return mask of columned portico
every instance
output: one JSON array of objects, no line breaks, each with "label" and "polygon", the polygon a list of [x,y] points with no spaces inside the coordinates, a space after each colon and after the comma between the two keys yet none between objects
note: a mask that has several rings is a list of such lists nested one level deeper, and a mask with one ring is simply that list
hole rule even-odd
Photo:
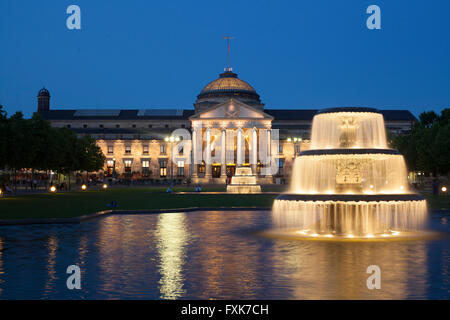
[{"label": "columned portico", "polygon": [[224,179],[226,178],[226,128],[221,128],[221,178]]},{"label": "columned portico", "polygon": [[257,141],[258,137],[257,132],[257,128],[253,127],[255,128],[252,128],[252,144],[251,157],[250,161],[253,174],[256,174],[257,172],[257,168],[258,154],[257,156],[258,149],[258,145]]},{"label": "columned portico", "polygon": [[[270,133],[266,133],[267,128],[271,126],[272,117],[260,110],[234,99],[229,100],[191,116],[193,132],[192,145],[194,166],[193,183],[218,183],[225,182],[225,178],[234,174],[235,168],[239,166],[250,166],[254,175],[258,174],[258,162],[270,165],[270,160],[264,157],[271,157],[271,154],[257,152],[263,150],[270,150]],[[205,167],[204,175],[200,174],[196,169],[204,163]],[[260,143],[268,144],[263,148],[259,148]],[[264,179],[264,175],[257,178]]]},{"label": "columned portico", "polygon": [[192,136],[192,160],[193,166],[192,164],[193,170],[192,177],[193,179],[197,179],[198,177],[198,166],[197,164],[199,159],[196,146],[197,146],[197,136],[198,132],[197,128],[193,127]]},{"label": "columned portico", "polygon": [[206,151],[205,149],[206,161],[205,160],[206,169],[205,178],[209,180],[212,176],[212,171],[211,152],[211,128],[207,128],[206,131]]},{"label": "columned portico", "polygon": [[[237,165],[240,166],[241,166],[244,162],[242,158],[243,153],[242,134],[242,128],[238,127],[240,128],[237,128]],[[245,153],[245,150],[244,151]]]}]

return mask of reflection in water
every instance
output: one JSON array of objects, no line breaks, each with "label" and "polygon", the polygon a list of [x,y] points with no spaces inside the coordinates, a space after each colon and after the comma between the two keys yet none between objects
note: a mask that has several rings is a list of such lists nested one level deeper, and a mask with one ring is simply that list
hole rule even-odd
[{"label": "reflection in water", "polygon": [[[286,280],[293,284],[292,299],[404,299],[424,296],[426,289],[427,261],[424,243],[404,242],[346,242],[304,242],[300,245],[294,242],[278,245],[274,251],[274,259],[282,263],[278,263],[280,274],[286,275]],[[366,274],[367,266],[376,265],[381,268],[381,290],[368,290],[366,283],[367,279],[371,274]]]},{"label": "reflection in water", "polygon": [[156,244],[160,261],[159,266],[159,270],[161,277],[159,282],[160,286],[160,298],[165,299],[175,299],[183,296],[187,292],[183,287],[184,277],[182,271],[185,262],[186,248],[188,241],[188,235],[187,231],[185,213],[172,213],[168,214],[159,215],[156,228]]},{"label": "reflection in water", "polygon": [[3,241],[1,237],[0,238],[0,297],[2,297],[2,285],[3,281],[2,276],[4,272],[3,269],[3,262],[2,258],[3,246]]},{"label": "reflection in water", "polygon": [[[267,211],[199,212],[141,215],[116,215],[76,225],[45,225],[10,227],[0,227],[0,299],[80,299],[162,299],[333,299],[448,299],[450,290],[449,271],[449,238],[409,241],[337,242],[295,240],[260,236],[261,232],[271,228],[271,213]],[[66,267],[77,263],[82,270],[81,290],[66,290]],[[368,265],[378,265],[381,269],[381,290],[369,290],[366,286]],[[431,220],[432,227],[448,233],[449,225],[443,225],[441,213]]]},{"label": "reflection in water", "polygon": [[46,246],[48,251],[47,264],[46,263],[47,271],[47,276],[45,286],[45,290],[46,294],[50,293],[54,288],[54,283],[57,277],[56,276],[55,266],[56,260],[56,253],[58,249],[58,242],[57,238],[53,235],[52,235],[48,238]]},{"label": "reflection in water", "polygon": [[204,279],[191,285],[191,290],[196,292],[195,297],[203,299],[256,299],[265,286],[263,276],[265,272],[271,272],[271,263],[265,260],[267,256],[262,251],[261,238],[254,237],[248,238],[232,233],[244,226],[253,226],[258,223],[258,216],[253,214],[225,212],[198,212],[205,217],[197,219],[189,214],[191,229],[196,230],[196,241],[192,246],[189,256],[189,264],[193,275]]}]

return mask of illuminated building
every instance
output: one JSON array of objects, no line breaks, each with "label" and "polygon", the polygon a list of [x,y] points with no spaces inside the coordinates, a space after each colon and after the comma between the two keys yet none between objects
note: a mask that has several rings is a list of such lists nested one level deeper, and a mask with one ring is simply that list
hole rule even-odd
[{"label": "illuminated building", "polygon": [[[78,109],[67,110],[50,108],[50,92],[44,88],[38,92],[38,110],[44,118],[50,121],[53,127],[68,127],[79,135],[90,135],[95,138],[106,158],[104,170],[105,176],[133,177],[137,179],[167,180],[172,179],[190,179],[194,182],[203,183],[225,183],[226,177],[234,175],[236,165],[252,166],[252,170],[258,177],[258,183],[287,183],[295,156],[302,150],[308,149],[312,119],[317,110],[309,109],[288,109],[266,108],[255,89],[228,68],[217,79],[207,84],[199,93],[192,109]],[[408,110],[382,110],[387,128],[394,134],[408,132],[416,120]],[[266,169],[271,165],[266,159],[272,159],[273,173]],[[173,136],[180,140],[175,143]]]}]

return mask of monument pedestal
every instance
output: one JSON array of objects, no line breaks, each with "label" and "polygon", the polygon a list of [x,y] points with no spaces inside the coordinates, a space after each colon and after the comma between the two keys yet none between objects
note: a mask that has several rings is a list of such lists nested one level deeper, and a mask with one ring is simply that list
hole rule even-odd
[{"label": "monument pedestal", "polygon": [[252,169],[249,167],[237,167],[235,175],[232,177],[231,182],[227,187],[227,192],[232,193],[239,193],[243,194],[254,193],[261,193],[261,187],[256,182],[256,175],[252,175]]}]

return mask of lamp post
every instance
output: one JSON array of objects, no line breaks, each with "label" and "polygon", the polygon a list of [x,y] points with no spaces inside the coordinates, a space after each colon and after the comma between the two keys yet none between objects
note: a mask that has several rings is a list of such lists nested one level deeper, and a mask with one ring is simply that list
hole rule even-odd
[{"label": "lamp post", "polygon": [[165,140],[168,144],[169,143],[170,148],[170,152],[169,157],[171,163],[170,172],[171,180],[171,184],[173,184],[173,143],[175,142],[179,142],[179,137],[169,136],[171,137],[166,137]]},{"label": "lamp post", "polygon": [[116,172],[116,159],[114,156],[113,161],[113,170],[112,174],[113,178],[115,178]]},{"label": "lamp post", "polygon": [[292,142],[293,140],[294,150],[294,157],[298,156],[298,153],[300,153],[296,151],[296,146],[298,142],[299,145],[302,141],[302,138],[298,137],[299,138],[295,137],[291,138],[292,137],[288,137],[287,140],[288,142]]}]

